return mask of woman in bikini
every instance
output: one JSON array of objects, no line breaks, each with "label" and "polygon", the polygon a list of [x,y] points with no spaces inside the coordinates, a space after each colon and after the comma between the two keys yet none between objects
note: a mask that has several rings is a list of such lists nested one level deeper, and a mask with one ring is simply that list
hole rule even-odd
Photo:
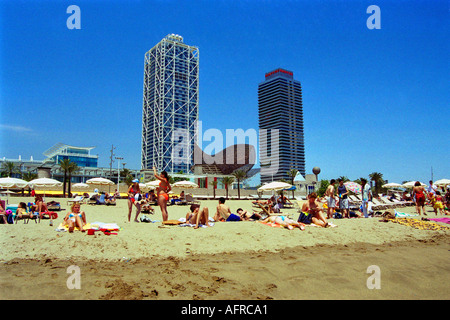
[{"label": "woman in bikini", "polygon": [[417,214],[421,215],[421,209],[419,208],[422,208],[424,215],[426,215],[424,207],[425,205],[425,189],[421,184],[418,180],[414,185],[413,190],[413,196],[415,200]]},{"label": "woman in bikini", "polygon": [[208,222],[209,218],[209,211],[207,207],[200,209],[200,207],[198,204],[194,204],[190,206],[190,211],[191,212],[186,215],[186,223],[193,224],[195,224],[194,230],[195,229],[199,228],[199,224],[202,224],[209,228]]},{"label": "woman in bikini", "polygon": [[138,219],[141,209],[141,205],[139,201],[135,201],[137,200],[135,198],[137,194],[140,194],[139,181],[140,180],[136,179],[132,181],[134,183],[129,187],[128,192],[128,206],[129,210],[128,215],[128,221],[130,222],[132,210],[132,206],[135,205],[136,207],[136,215],[134,221],[139,223]]},{"label": "woman in bikini", "polygon": [[69,232],[73,232],[75,227],[78,227],[82,232],[86,231],[82,228],[86,225],[86,219],[84,211],[80,211],[80,204],[76,202],[72,205],[71,210],[72,211],[68,213],[64,219],[65,225],[67,225],[69,229]]},{"label": "woman in bikini", "polygon": [[153,167],[154,173],[155,179],[156,177],[159,181],[160,179],[159,187],[157,190],[157,202],[161,209],[163,221],[168,221],[167,203],[169,199],[168,192],[172,191],[171,190],[171,187],[169,183],[169,177],[166,171],[162,171],[160,176],[157,174],[156,169],[157,168]]}]

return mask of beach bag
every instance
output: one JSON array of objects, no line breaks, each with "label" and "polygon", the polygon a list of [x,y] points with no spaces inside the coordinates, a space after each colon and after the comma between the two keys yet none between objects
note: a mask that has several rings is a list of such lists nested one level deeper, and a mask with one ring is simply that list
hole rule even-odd
[{"label": "beach bag", "polygon": [[13,215],[11,210],[6,210],[5,213],[6,213],[7,221],[8,224],[14,224],[14,215]]}]

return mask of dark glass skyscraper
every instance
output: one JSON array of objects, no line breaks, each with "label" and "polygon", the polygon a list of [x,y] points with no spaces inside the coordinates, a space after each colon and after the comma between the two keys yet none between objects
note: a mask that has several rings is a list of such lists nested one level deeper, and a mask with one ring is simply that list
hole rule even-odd
[{"label": "dark glass skyscraper", "polygon": [[296,169],[305,177],[305,156],[302,93],[300,81],[294,80],[293,72],[280,68],[265,74],[265,80],[259,84],[258,89],[259,127],[260,131],[259,150],[259,156],[261,167],[261,183],[275,181],[282,179],[290,180],[288,173],[291,169]]}]

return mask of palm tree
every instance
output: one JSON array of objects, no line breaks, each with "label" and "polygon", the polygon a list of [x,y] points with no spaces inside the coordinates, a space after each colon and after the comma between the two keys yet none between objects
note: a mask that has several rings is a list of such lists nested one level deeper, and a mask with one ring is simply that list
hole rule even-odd
[{"label": "palm tree", "polygon": [[67,177],[67,173],[69,169],[71,166],[71,160],[69,159],[62,159],[59,164],[62,171],[63,169],[64,171],[63,189],[63,196],[65,199],[66,195],[66,191]]},{"label": "palm tree", "polygon": [[68,182],[69,180],[68,187],[68,192],[69,198],[71,195],[71,180],[72,174],[78,172],[80,169],[76,163],[71,161],[67,171],[68,173]]},{"label": "palm tree", "polygon": [[235,170],[232,174],[237,181],[238,185],[238,199],[240,199],[240,182],[245,180],[247,177],[247,173],[245,171],[241,170]]},{"label": "palm tree", "polygon": [[15,166],[14,162],[9,161],[5,161],[4,163],[3,161],[1,175],[5,177],[12,177],[14,173],[18,173],[19,169]]},{"label": "palm tree", "polygon": [[377,195],[380,191],[381,185],[385,184],[384,183],[383,174],[382,174],[378,172],[374,172],[370,174],[369,175],[370,179],[375,182],[375,192]]},{"label": "palm tree", "polygon": [[22,179],[26,181],[30,181],[38,178],[38,174],[37,173],[33,173],[29,171],[25,173],[23,173],[22,178]]},{"label": "palm tree", "polygon": [[226,192],[226,199],[228,199],[228,186],[232,184],[234,181],[234,177],[230,176],[229,176],[222,178],[222,182],[225,186]]},{"label": "palm tree", "polygon": [[211,186],[212,184],[213,188],[213,195],[214,199],[216,198],[216,194],[215,192],[218,182],[217,180],[212,180],[210,183]]},{"label": "palm tree", "polygon": [[[291,177],[291,183],[294,187],[294,180],[297,175],[299,171],[296,169],[292,169],[286,173]],[[294,190],[292,190],[292,197],[294,200]]]}]

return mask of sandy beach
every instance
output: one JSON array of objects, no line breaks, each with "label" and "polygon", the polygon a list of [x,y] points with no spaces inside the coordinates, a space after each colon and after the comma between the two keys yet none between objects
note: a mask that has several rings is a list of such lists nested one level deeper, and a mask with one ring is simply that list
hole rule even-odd
[{"label": "sandy beach", "polygon": [[[16,225],[0,225],[1,261],[0,295],[1,299],[104,299],[199,300],[204,299],[225,300],[368,299],[450,299],[450,269],[448,265],[448,253],[450,249],[449,230],[422,230],[392,222],[380,222],[380,218],[331,219],[334,228],[307,227],[304,231],[272,227],[256,222],[217,222],[212,227],[195,229],[191,227],[163,226],[160,208],[155,207],[155,215],[147,215],[154,223],[127,222],[127,201],[119,199],[116,206],[82,205],[88,222],[116,223],[120,228],[116,235],[106,235],[100,232],[91,235],[77,231],[73,233],[54,231],[69,209],[66,198],[47,198],[60,202],[62,209],[52,227],[47,219],[39,223],[18,221]],[[68,266],[80,267],[81,289],[68,289]],[[367,280],[373,274],[367,271],[369,266],[378,266],[380,289],[368,289]],[[169,220],[183,218],[189,210],[189,206],[169,206]],[[238,208],[253,210],[250,200],[231,200],[226,203],[234,213]],[[217,204],[215,200],[201,201],[201,206],[207,206],[212,216]],[[295,219],[299,216],[296,208],[282,210]],[[10,203],[27,202],[33,198],[10,198]],[[396,208],[401,212],[415,214],[414,207]],[[436,217],[431,208],[427,207],[428,217]]]}]

